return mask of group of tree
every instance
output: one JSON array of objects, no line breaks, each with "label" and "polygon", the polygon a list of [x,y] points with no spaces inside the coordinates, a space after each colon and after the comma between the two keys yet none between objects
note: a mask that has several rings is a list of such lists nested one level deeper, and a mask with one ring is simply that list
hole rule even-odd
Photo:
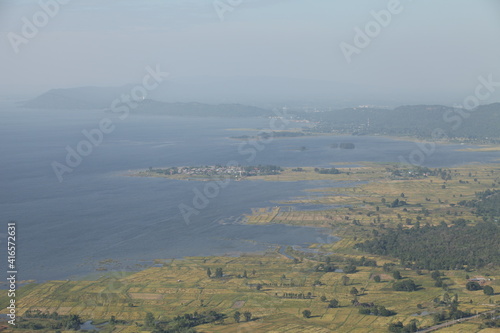
[{"label": "group of tree", "polygon": [[416,320],[412,320],[407,325],[403,325],[403,323],[399,321],[394,323],[390,323],[388,330],[389,332],[398,333],[409,333],[418,332],[419,329],[417,325],[417,321]]},{"label": "group of tree", "polygon": [[500,316],[499,318],[500,311],[497,310],[496,313],[489,314],[483,315],[482,316],[483,321],[480,327],[480,329],[492,328],[496,328],[500,327]]},{"label": "group of tree", "polygon": [[419,288],[418,287],[412,279],[403,279],[405,280],[401,280],[394,282],[392,286],[393,290],[398,291],[405,291],[410,292],[415,291]]},{"label": "group of tree", "polygon": [[73,314],[65,315],[61,315],[56,312],[48,313],[50,312],[43,312],[39,310],[27,310],[17,323],[17,328],[21,328],[25,329],[36,330],[52,329],[53,330],[79,330],[81,325],[83,324],[83,321],[79,315]]},{"label": "group of tree", "polygon": [[317,173],[322,174],[340,174],[341,172],[341,171],[333,167],[331,168],[316,168],[313,170]]},{"label": "group of tree", "polygon": [[430,176],[440,177],[443,180],[452,180],[452,171],[449,169],[444,169],[440,168],[432,169],[427,167],[417,166],[408,167],[403,165],[399,165],[394,167],[387,167],[386,170],[391,173],[391,178],[422,178]]},{"label": "group of tree", "polygon": [[431,273],[431,278],[435,281],[435,285],[436,287],[440,287],[444,289],[446,289],[447,285],[444,282],[442,278],[442,276],[443,274],[437,270]]},{"label": "group of tree", "polygon": [[[242,320],[241,319],[242,314],[238,311],[237,311],[233,314],[233,318],[237,324],[238,323]],[[252,316],[251,312],[247,311],[243,313],[243,316],[247,322],[251,321],[252,317]]]},{"label": "group of tree", "polygon": [[481,268],[488,264],[500,265],[500,247],[498,247],[498,239],[500,239],[500,225],[493,223],[481,222],[474,225],[469,225],[462,219],[457,221],[449,228],[444,222],[437,226],[426,226],[406,229],[400,228],[388,229],[371,240],[356,244],[356,248],[370,253],[382,255],[389,255],[397,258],[408,267],[433,270],[447,269]]},{"label": "group of tree", "polygon": [[466,284],[466,289],[470,291],[474,291],[483,290],[484,294],[490,296],[494,295],[495,292],[494,291],[493,287],[492,287],[488,285],[484,286],[484,287],[476,281],[468,281]]},{"label": "group of tree", "polygon": [[[222,278],[224,274],[223,273],[223,269],[221,268],[216,268],[215,274],[214,277],[217,278]],[[208,277],[212,277],[212,272],[210,268],[207,268],[207,275]],[[246,274],[246,271],[245,272]]]},{"label": "group of tree", "polygon": [[372,305],[374,306],[366,307],[362,307],[359,309],[359,313],[363,315],[368,315],[381,316],[385,317],[392,316],[396,314],[396,312],[389,310],[384,306],[380,305]]},{"label": "group of tree", "polygon": [[335,272],[338,268],[337,266],[331,263],[327,263],[327,264],[320,263],[314,267],[314,270],[318,272]]},{"label": "group of tree", "polygon": [[371,267],[375,267],[377,266],[377,262],[373,259],[369,259],[364,256],[358,259],[356,258],[348,258],[337,256],[328,256],[324,258],[327,263],[331,263],[332,261],[341,262],[345,262],[350,266],[358,266]]},{"label": "group of tree", "polygon": [[407,202],[403,200],[401,200],[397,198],[389,205],[389,207],[394,208],[407,205]]},{"label": "group of tree", "polygon": [[148,312],[145,317],[144,322],[145,327],[152,330],[153,333],[196,333],[194,327],[209,323],[215,323],[220,324],[224,323],[225,315],[214,311],[208,311],[200,313],[196,312],[177,316],[169,320],[165,320],[157,321],[152,313]]},{"label": "group of tree", "polygon": [[300,293],[283,293],[283,294],[282,298],[295,299],[310,299],[313,297],[311,292],[306,293],[308,294]]},{"label": "group of tree", "polygon": [[443,311],[439,313],[435,313],[433,316],[434,324],[438,324],[443,321],[454,320],[469,317],[473,315],[472,313],[465,311],[459,310],[458,307],[458,302],[452,302],[449,306],[449,310],[447,311]]},{"label": "group of tree", "polygon": [[377,267],[377,262],[372,259],[368,259],[364,256],[359,259],[354,258],[350,258],[346,260],[346,258],[334,256],[319,257],[315,257],[311,256],[310,259],[315,260],[323,261],[326,263],[320,263],[314,266],[314,270],[318,272],[336,272],[339,268],[338,264],[334,264],[333,262],[342,262],[347,264],[342,267],[342,271],[346,274],[351,274],[357,272],[357,266],[373,267]]},{"label": "group of tree", "polygon": [[438,305],[440,305],[449,306],[454,304],[458,304],[458,294],[455,293],[453,297],[452,297],[446,292],[441,296],[443,297],[437,297],[434,299],[434,303]]},{"label": "group of tree", "polygon": [[490,217],[494,218],[496,217],[500,217],[500,190],[492,190],[488,189],[488,190],[481,192],[476,193],[476,199],[467,201],[460,201],[458,204],[462,206],[474,208],[477,215],[486,218]]},{"label": "group of tree", "polygon": [[262,175],[271,175],[280,174],[283,170],[284,169],[279,166],[275,165],[260,165],[256,166],[246,166],[242,169],[245,171],[241,174],[245,176]]},{"label": "group of tree", "polygon": [[357,272],[357,267],[355,265],[351,264],[347,265],[343,267],[343,272],[346,274],[353,274]]}]

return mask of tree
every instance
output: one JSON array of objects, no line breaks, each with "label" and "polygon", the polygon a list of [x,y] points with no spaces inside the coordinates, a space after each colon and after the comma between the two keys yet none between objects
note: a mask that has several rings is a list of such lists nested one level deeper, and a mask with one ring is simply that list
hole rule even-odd
[{"label": "tree", "polygon": [[402,322],[398,321],[399,322],[392,323],[390,324],[388,329],[390,333],[391,332],[398,333],[403,332],[403,327],[404,327]]},{"label": "tree", "polygon": [[116,324],[116,318],[115,316],[111,316],[110,320],[109,321],[110,324],[112,325]]},{"label": "tree", "polygon": [[483,288],[483,290],[484,294],[490,296],[494,295],[494,289],[490,286],[488,285]]},{"label": "tree", "polygon": [[339,303],[337,299],[333,299],[329,302],[328,307],[329,308],[337,308],[339,307]]},{"label": "tree", "polygon": [[416,320],[411,320],[409,324],[404,327],[404,331],[407,332],[411,332],[411,333],[419,331],[418,330],[418,328]]},{"label": "tree", "polygon": [[467,290],[472,291],[480,290],[481,288],[480,284],[477,282],[473,281],[469,281],[468,283],[467,281],[466,288]]},{"label": "tree", "polygon": [[155,323],[155,319],[153,314],[151,312],[147,312],[145,317],[144,324],[147,327],[153,327]]},{"label": "tree", "polygon": [[250,320],[251,322],[252,316],[251,312],[247,311],[245,312],[244,313],[245,321],[249,322]]},{"label": "tree", "polygon": [[350,278],[348,276],[344,275],[341,279],[342,279],[342,283],[345,287],[346,286],[349,284]]},{"label": "tree", "polygon": [[78,330],[83,322],[80,317],[79,315],[74,314],[70,314],[65,326],[67,329]]},{"label": "tree", "polygon": [[216,268],[215,277],[218,278],[222,278],[223,276],[223,272],[222,268]]},{"label": "tree", "polygon": [[376,275],[375,277],[374,275],[374,281],[378,283],[381,282],[381,278],[380,275]]},{"label": "tree", "polygon": [[302,311],[303,317],[308,318],[312,317],[311,316],[311,311],[309,310],[304,310]]},{"label": "tree", "polygon": [[358,313],[359,311],[359,314],[365,315],[369,315],[371,314],[371,310],[367,308],[359,308]]},{"label": "tree", "polygon": [[344,266],[343,271],[345,272],[343,273],[350,274],[355,273],[357,271],[357,267],[351,264],[350,265]]},{"label": "tree", "polygon": [[243,273],[243,278],[247,278],[248,276],[247,277],[247,272],[245,269]]},{"label": "tree", "polygon": [[239,323],[241,318],[241,313],[238,311],[236,311],[233,315],[233,317],[236,323]]},{"label": "tree", "polygon": [[211,269],[209,268],[207,268],[207,276],[210,278],[212,274]]},{"label": "tree", "polygon": [[402,277],[399,271],[398,270],[394,270],[396,271],[393,271],[393,278],[397,280],[403,279],[402,278]]},{"label": "tree", "polygon": [[349,293],[354,296],[357,296],[359,292],[358,292],[357,288],[353,287],[352,288]]},{"label": "tree", "polygon": [[378,316],[385,316],[385,317],[394,315],[397,314],[393,311],[387,309],[383,306],[376,306],[373,311],[374,311],[374,314]]},{"label": "tree", "polygon": [[323,303],[324,302],[327,300],[326,295],[325,297],[324,295],[320,297],[320,299]]}]

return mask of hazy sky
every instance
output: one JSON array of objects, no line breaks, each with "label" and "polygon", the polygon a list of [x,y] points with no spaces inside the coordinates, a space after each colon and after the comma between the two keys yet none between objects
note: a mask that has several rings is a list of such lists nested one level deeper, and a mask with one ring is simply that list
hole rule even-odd
[{"label": "hazy sky", "polygon": [[[474,91],[478,76],[492,74],[494,79],[500,82],[500,0],[401,0],[397,14],[393,14],[389,23],[374,32],[369,45],[358,48],[358,54],[353,54],[348,64],[339,44],[344,42],[354,46],[355,28],[363,29],[374,19],[371,12],[387,9],[394,0],[160,0],[65,0],[55,15],[44,25],[39,1],[17,0],[0,0],[0,85],[3,93],[40,92],[46,89],[90,85],[104,86],[138,82],[145,75],[144,67],[158,64],[174,78],[203,76],[216,77],[246,76],[285,77],[325,80],[373,86],[397,93],[425,94],[455,91],[460,94]],[[34,16],[40,20],[39,32],[27,38],[22,29],[26,21],[33,23]],[[223,22],[213,4],[226,4]],[[18,46],[18,54],[12,46],[13,36],[25,38]],[[40,3],[49,3],[57,0],[45,0]]]}]

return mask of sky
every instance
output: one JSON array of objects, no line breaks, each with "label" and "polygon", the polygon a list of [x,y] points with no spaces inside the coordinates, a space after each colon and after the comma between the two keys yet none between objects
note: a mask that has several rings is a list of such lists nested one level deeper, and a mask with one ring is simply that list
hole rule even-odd
[{"label": "sky", "polygon": [[[411,101],[457,103],[476,89],[479,77],[491,75],[494,81],[500,81],[500,1],[495,0],[269,0],[28,0],[0,0],[0,95],[19,94],[38,94],[49,89],[85,86],[115,86],[140,82],[147,66],[159,66],[170,75],[169,80],[182,80],[188,85],[199,80],[251,79],[255,82],[269,78],[289,78],[311,82],[333,82],[362,97],[364,90]],[[500,100],[500,85],[484,103]],[[28,25],[35,25],[36,32],[29,31]]]}]

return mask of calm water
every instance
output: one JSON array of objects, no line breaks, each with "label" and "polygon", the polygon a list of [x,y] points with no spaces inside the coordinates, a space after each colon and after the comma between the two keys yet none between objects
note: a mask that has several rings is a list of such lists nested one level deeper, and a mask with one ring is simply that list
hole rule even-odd
[{"label": "calm water", "polygon": [[[245,164],[275,164],[283,166],[313,166],[324,167],[336,162],[385,161],[397,162],[400,154],[407,156],[416,147],[414,143],[373,137],[317,137],[278,139],[264,146],[251,161],[246,160],[251,155],[239,153],[240,141],[230,140],[229,136],[251,134],[251,132],[226,130],[232,128],[269,128],[269,119],[186,119],[151,116],[133,116],[123,121],[99,111],[78,112],[68,111],[35,111],[3,106],[0,110],[0,218],[2,222],[1,241],[5,243],[6,223],[10,220],[18,220],[18,276],[22,279],[62,279],[95,271],[98,260],[116,259],[125,267],[159,258],[169,258],[196,255],[226,254],[264,250],[273,244],[298,245],[327,240],[320,230],[277,225],[269,226],[250,226],[234,222],[251,208],[274,206],[273,202],[306,195],[303,189],[333,185],[314,182],[269,182],[253,181],[231,182],[186,224],[177,207],[181,204],[192,206],[196,189],[202,191],[208,183],[122,176],[130,170],[164,166],[225,164],[232,160]],[[111,117],[116,127],[92,153],[60,183],[51,168],[52,161],[64,162],[67,144],[74,148],[84,137],[80,131],[94,129],[103,117]],[[456,152],[457,146],[441,146],[425,161],[428,166],[445,166],[473,162],[488,162],[498,158],[498,153],[474,153]],[[347,141],[357,144],[355,150],[333,150],[329,144]],[[305,151],[297,150],[302,146],[308,147]]]}]

